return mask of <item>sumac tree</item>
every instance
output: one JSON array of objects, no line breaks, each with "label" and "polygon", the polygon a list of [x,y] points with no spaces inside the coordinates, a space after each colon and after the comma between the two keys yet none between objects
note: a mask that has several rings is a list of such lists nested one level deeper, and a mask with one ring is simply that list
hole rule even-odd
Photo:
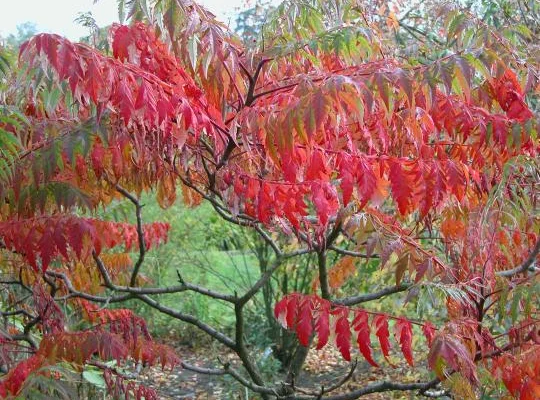
[{"label": "sumac tree", "polygon": [[[133,1],[121,13],[130,23],[111,27],[111,55],[52,34],[38,34],[21,47],[18,70],[4,91],[0,127],[0,264],[2,279],[1,363],[10,369],[0,383],[0,396],[17,396],[31,375],[55,376],[46,368],[65,361],[78,370],[87,364],[105,369],[110,392],[148,398],[156,394],[130,383],[105,361],[175,364],[179,361],[170,349],[152,340],[143,320],[129,310],[108,308],[131,299],[195,326],[238,355],[243,371],[226,364],[202,368],[183,363],[184,367],[206,374],[229,375],[262,398],[299,399],[353,399],[372,392],[416,390],[425,395],[454,374],[473,389],[478,383],[480,366],[514,396],[529,400],[539,396],[538,255],[540,251],[538,209],[538,120],[530,104],[537,104],[538,72],[530,29],[519,24],[493,29],[472,12],[447,6],[437,9],[417,8],[427,19],[419,26],[409,10],[342,1],[285,1],[265,20],[258,41],[247,47],[209,12],[192,1]],[[244,293],[222,293],[184,281],[157,288],[143,278],[146,253],[167,239],[168,224],[143,222],[140,194],[152,190],[163,208],[174,204],[179,186],[187,205],[209,202],[226,221],[252,229],[271,250],[258,281]],[[275,304],[274,316],[301,343],[279,384],[265,380],[246,341],[245,308],[290,259],[308,254],[315,258],[313,293],[288,293]],[[413,367],[413,336],[425,336],[424,358],[436,377],[420,382],[378,382],[338,395],[332,393],[347,380],[317,388],[300,387],[296,379],[309,349],[335,345],[345,360],[360,356],[375,368],[384,368],[391,353],[399,353]],[[441,323],[406,318],[402,313],[374,312],[368,302],[406,293],[409,299],[427,288],[437,288],[445,294],[446,306]],[[179,296],[188,290],[232,306],[236,325],[232,337],[194,316],[161,304],[158,296]],[[343,297],[339,289],[366,260],[375,260],[395,277],[393,285]],[[121,197],[132,203],[136,224],[98,220],[92,213]],[[86,323],[73,324],[75,316]]]}]

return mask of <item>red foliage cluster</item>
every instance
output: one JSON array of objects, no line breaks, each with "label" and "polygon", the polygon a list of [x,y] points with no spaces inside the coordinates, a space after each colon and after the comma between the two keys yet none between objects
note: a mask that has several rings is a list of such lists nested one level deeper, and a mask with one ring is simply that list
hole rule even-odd
[{"label": "red foliage cluster", "polygon": [[104,373],[104,377],[108,392],[114,398],[120,398],[123,396],[128,399],[133,395],[136,400],[158,400],[158,396],[154,389],[145,386],[140,384],[138,385],[134,382],[130,380],[128,382],[118,374],[115,374],[107,369]]},{"label": "red foliage cluster", "polygon": [[[63,326],[53,325],[54,330],[50,328],[54,318],[40,313],[44,322],[44,335],[35,354],[31,357],[17,364],[0,383],[0,394],[5,398],[8,394],[16,395],[30,374],[35,373],[43,367],[54,365],[59,362],[67,362],[80,368],[97,356],[99,360],[117,360],[119,364],[129,358],[147,365],[154,365],[159,363],[163,369],[167,366],[173,367],[179,364],[179,358],[171,347],[154,342],[149,334],[144,320],[136,315],[130,310],[121,309],[117,310],[100,310],[88,302],[81,302],[86,310],[94,317],[93,321],[101,321],[100,325],[94,326],[86,331],[74,332],[66,332]],[[141,395],[151,389],[141,388],[134,390],[133,383],[121,384],[116,390],[133,391]],[[42,293],[40,297],[47,298],[46,294]],[[58,317],[63,321],[62,314]],[[47,302],[57,307],[55,303]],[[105,324],[109,325],[107,330]]]},{"label": "red foliage cluster", "polygon": [[[41,269],[44,273],[53,259],[61,255],[66,262],[74,258],[81,260],[86,260],[93,250],[99,255],[103,248],[112,248],[122,244],[128,252],[138,241],[136,226],[125,223],[119,223],[59,214],[50,216],[40,216],[35,218],[0,221],[0,238],[4,241],[6,248],[23,255],[35,270]],[[148,249],[166,241],[169,228],[169,224],[157,222],[143,226],[144,238]]]},{"label": "red foliage cluster", "polygon": [[499,375],[511,395],[517,397],[521,400],[534,400],[540,398],[540,359],[538,355],[540,351],[540,344],[537,342],[521,353],[517,355],[508,354],[498,357],[493,360],[493,370],[495,375]]},{"label": "red foliage cluster", "polygon": [[[353,309],[344,306],[336,305],[315,295],[306,295],[294,293],[286,296],[276,304],[274,310],[275,316],[285,328],[294,330],[302,346],[309,346],[313,334],[318,336],[317,350],[323,348],[328,342],[331,332],[335,339],[335,343],[344,358],[349,361],[351,360],[351,328],[356,334],[356,339],[360,352],[371,365],[378,367],[372,356],[372,351],[370,335],[372,330],[378,338],[381,350],[385,358],[389,357],[391,346],[390,342],[389,319],[394,321],[394,335],[408,364],[414,366],[412,351],[412,322],[403,317],[397,318],[384,313],[376,313],[357,308]],[[432,340],[434,329],[430,323],[423,324],[413,323],[421,326],[428,340]],[[353,318],[351,323],[349,319],[351,314]],[[371,316],[371,324],[368,322]]]},{"label": "red foliage cluster", "polygon": [[[1,131],[16,135],[22,150],[0,189],[0,248],[11,253],[10,270],[33,295],[37,323],[44,337],[32,356],[16,365],[0,383],[0,395],[17,394],[28,375],[42,366],[62,360],[81,365],[95,358],[125,360],[128,356],[143,363],[177,364],[178,360],[171,349],[153,342],[143,320],[128,310],[107,310],[79,298],[74,302],[92,327],[80,332],[70,332],[54,295],[81,296],[80,283],[73,276],[92,254],[96,259],[107,249],[140,250],[129,285],[134,286],[146,250],[166,241],[169,225],[158,223],[138,226],[83,217],[72,211],[78,207],[91,210],[125,194],[140,214],[141,205],[130,194],[156,189],[160,205],[168,206],[175,200],[178,179],[185,187],[184,195],[206,197],[222,215],[243,225],[265,228],[279,227],[322,255],[339,235],[351,239],[351,255],[365,247],[368,259],[377,250],[382,268],[396,254],[395,273],[398,286],[408,270],[416,282],[439,275],[442,283],[465,289],[462,300],[447,298],[449,322],[438,330],[429,324],[338,305],[315,295],[289,294],[276,304],[275,315],[306,347],[316,335],[318,350],[333,338],[344,359],[350,360],[353,334],[363,357],[376,367],[370,339],[373,332],[387,360],[391,349],[391,329],[406,361],[413,366],[412,341],[413,325],[419,325],[431,348],[427,362],[442,380],[447,372],[461,372],[470,382],[477,382],[475,361],[501,354],[492,365],[513,396],[538,392],[537,369],[531,355],[537,350],[538,335],[530,333],[510,345],[526,349],[516,356],[503,352],[482,322],[496,301],[509,296],[520,306],[520,295],[514,288],[533,284],[512,277],[512,287],[500,289],[498,280],[509,266],[524,265],[515,275],[523,274],[537,258],[538,250],[524,263],[538,238],[533,219],[526,215],[508,217],[505,203],[497,211],[487,199],[499,190],[521,208],[524,188],[535,187],[534,174],[511,170],[519,157],[531,160],[538,156],[537,126],[515,72],[491,51],[482,56],[461,51],[426,65],[410,65],[370,49],[360,63],[339,55],[339,51],[320,53],[302,45],[302,52],[271,58],[262,53],[250,58],[207,19],[197,29],[205,32],[200,40],[193,36],[200,18],[191,4],[187,9],[184,38],[175,42],[174,27],[166,23],[172,46],[164,43],[153,28],[140,23],[112,26],[112,57],[55,35],[39,34],[22,45],[20,57],[28,84],[20,97],[28,126],[20,129],[14,121],[1,122]],[[117,395],[155,398],[153,391],[124,382],[122,376],[106,371],[107,386]],[[108,282],[105,263],[97,263],[100,275],[92,275],[90,300],[107,289],[121,288]],[[199,64],[192,48],[175,57],[168,49],[181,47],[187,39],[210,52]],[[335,289],[356,266],[344,262],[335,272],[330,286]],[[535,326],[537,319],[529,310],[522,319]],[[432,238],[438,245],[423,246]],[[122,265],[132,265],[122,256]]]},{"label": "red foliage cluster", "polygon": [[510,70],[506,70],[504,74],[491,85],[494,95],[501,107],[506,113],[508,117],[520,121],[525,121],[533,117],[533,114],[526,104],[524,100],[523,92],[516,76],[514,72]]},{"label": "red foliage cluster", "polygon": [[20,362],[12,369],[9,372],[0,382],[0,395],[2,398],[6,398],[10,395],[14,395],[18,393],[28,376],[33,373],[43,365],[44,360],[42,355],[36,354]]},{"label": "red foliage cluster", "polygon": [[[97,51],[82,44],[74,44],[58,35],[44,34],[37,35],[21,47],[21,54],[24,60],[31,64],[36,61],[34,57],[45,57],[57,74],[59,79],[67,81],[74,97],[84,104],[94,103],[98,109],[98,117],[109,107],[117,108],[125,124],[142,124],[139,134],[152,134],[152,128],[164,128],[163,146],[181,143],[186,140],[173,126],[172,121],[176,121],[176,126],[185,130],[192,128],[197,132],[204,128],[208,132],[212,132],[213,128],[208,115],[208,107],[193,80],[179,68],[177,62],[168,55],[165,48],[144,24],[137,24],[131,27],[115,26],[112,31],[114,55],[118,60],[103,56]],[[138,53],[139,68],[121,62]],[[122,73],[108,73],[114,70]]]}]

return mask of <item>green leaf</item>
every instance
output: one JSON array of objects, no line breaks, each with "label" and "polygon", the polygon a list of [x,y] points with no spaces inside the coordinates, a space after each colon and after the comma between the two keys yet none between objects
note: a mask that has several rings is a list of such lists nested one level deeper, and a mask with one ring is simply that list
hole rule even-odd
[{"label": "green leaf", "polygon": [[212,52],[206,52],[203,57],[202,63],[203,67],[203,74],[205,79],[208,79],[208,70],[210,65],[213,58],[213,56]]},{"label": "green leaf", "polygon": [[510,308],[510,315],[512,319],[513,323],[514,322],[518,319],[519,315],[519,309],[520,301],[522,297],[522,292],[519,290],[515,290],[513,296]]},{"label": "green leaf", "polygon": [[466,18],[465,14],[459,13],[455,13],[448,27],[447,41],[449,43],[456,38],[460,34],[464,27],[465,26]]},{"label": "green leaf", "polygon": [[456,63],[455,66],[454,71],[457,85],[456,86],[463,95],[465,100],[465,101],[469,102],[470,100],[470,82],[469,82],[465,71],[463,71],[459,63]]},{"label": "green leaf", "polygon": [[99,370],[91,369],[82,372],[82,376],[84,380],[97,387],[101,389],[105,389],[106,385],[105,380],[103,376],[103,372]]},{"label": "green leaf", "polygon": [[189,57],[193,70],[197,69],[196,68],[197,63],[198,47],[198,41],[196,37],[195,36],[191,36],[188,41],[188,49]]},{"label": "green leaf", "polygon": [[476,57],[473,54],[469,53],[464,55],[464,57],[470,65],[484,77],[487,81],[491,81],[492,77],[491,74],[484,64]]},{"label": "green leaf", "polygon": [[513,30],[522,36],[526,39],[531,39],[533,35],[532,31],[525,25],[523,24],[520,24],[513,26]]},{"label": "green leaf", "polygon": [[0,128],[0,150],[4,153],[8,152],[13,154],[18,152],[20,150],[21,146],[19,139],[10,132]]}]

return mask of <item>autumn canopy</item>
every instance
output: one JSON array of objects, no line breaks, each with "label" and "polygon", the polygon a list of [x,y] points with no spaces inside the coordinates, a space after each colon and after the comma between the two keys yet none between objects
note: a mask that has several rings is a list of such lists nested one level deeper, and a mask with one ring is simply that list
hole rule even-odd
[{"label": "autumn canopy", "polygon": [[[392,41],[400,25],[395,16],[347,1],[286,1],[269,16],[257,43],[244,43],[197,3],[178,1],[132,1],[128,24],[111,26],[109,51],[51,34],[38,34],[21,46],[17,67],[3,79],[0,109],[0,311],[6,322],[0,330],[0,363],[10,370],[0,381],[0,398],[15,396],[27,390],[33,376],[53,377],[52,366],[65,362],[78,372],[88,363],[104,370],[109,394],[157,399],[153,390],[133,383],[105,362],[124,365],[130,360],[175,367],[183,356],[152,338],[143,319],[120,304],[132,299],[195,326],[238,355],[243,370],[220,369],[263,398],[333,399],[331,391],[297,391],[289,373],[279,385],[264,379],[244,339],[243,309],[287,259],[314,254],[312,293],[286,292],[275,303],[274,316],[305,348],[335,346],[346,361],[359,356],[374,367],[389,367],[389,354],[398,353],[411,367],[424,360],[434,374],[423,382],[376,383],[342,398],[352,399],[374,391],[415,390],[425,394],[456,374],[473,391],[486,373],[515,398],[532,399],[540,397],[540,326],[538,316],[539,193],[538,130],[538,64],[531,60],[525,31],[517,38],[502,35],[470,13],[453,8],[439,10],[434,23],[447,51],[413,57],[411,48]],[[175,204],[178,193],[190,207],[207,201],[227,222],[253,229],[271,249],[273,262],[247,293],[218,293],[180,280],[159,286],[144,277],[145,256],[168,240],[169,223],[143,221],[141,194],[152,192],[163,209]],[[232,337],[189,315],[161,304],[157,296],[192,291],[233,305],[237,321]],[[408,317],[397,307],[393,312],[373,310],[363,303],[407,291],[408,302],[425,287],[437,287],[445,293],[444,317],[436,322]],[[367,260],[394,276],[388,288],[346,295],[339,289]],[[98,213],[123,198],[132,204],[135,223],[103,220]],[[518,310],[509,317],[510,303]]]}]

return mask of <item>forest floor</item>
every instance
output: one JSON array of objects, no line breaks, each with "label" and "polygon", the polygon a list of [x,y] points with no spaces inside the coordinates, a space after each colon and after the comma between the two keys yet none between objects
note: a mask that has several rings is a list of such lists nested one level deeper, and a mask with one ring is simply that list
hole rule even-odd
[{"label": "forest floor", "polygon": [[[142,383],[156,390],[160,399],[167,400],[179,399],[202,400],[253,400],[260,398],[252,392],[247,392],[229,377],[213,376],[198,374],[178,366],[173,371],[167,370],[163,371],[158,367],[154,367],[147,370],[140,377]],[[323,384],[327,386],[339,381],[350,372],[351,364],[342,360],[338,352],[328,347],[318,352],[311,351],[306,362],[304,370],[296,382],[296,386],[312,391],[318,391]],[[393,368],[373,368],[360,358],[358,364],[349,380],[337,390],[331,393],[343,393],[363,387],[372,382],[383,380],[403,382],[416,382],[421,376],[419,369],[412,369],[401,363]],[[234,355],[226,352],[219,354],[209,347],[194,349],[185,346],[178,348],[178,353],[184,362],[203,368],[215,368],[219,366],[217,359],[226,360],[235,366]],[[415,393],[386,392],[367,395],[361,398],[369,400],[396,399],[406,399],[417,398]]]}]

